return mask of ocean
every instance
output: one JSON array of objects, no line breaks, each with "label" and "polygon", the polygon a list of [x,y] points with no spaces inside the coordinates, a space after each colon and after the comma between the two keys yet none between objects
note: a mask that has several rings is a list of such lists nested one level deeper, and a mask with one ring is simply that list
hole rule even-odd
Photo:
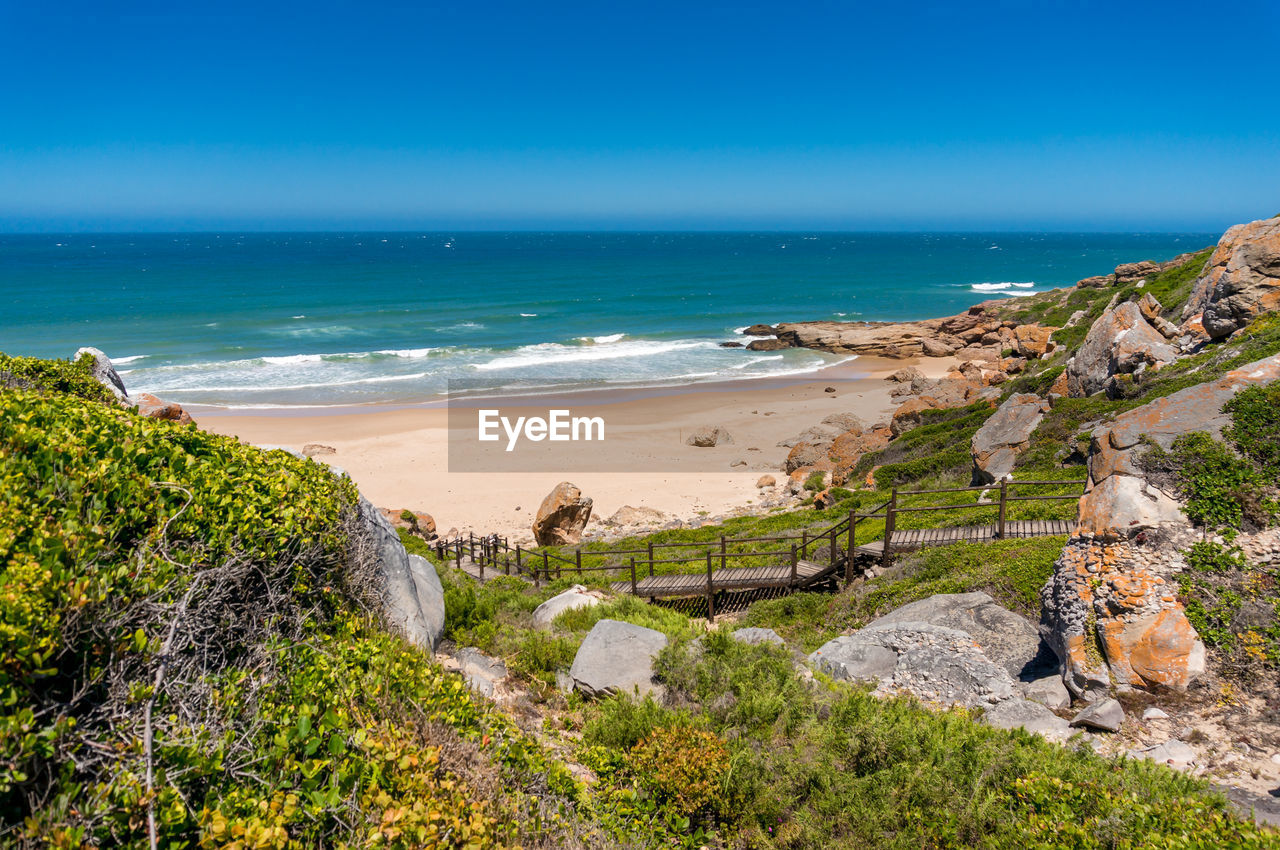
[{"label": "ocean", "polygon": [[185,404],[254,408],[421,402],[439,398],[451,382],[480,380],[512,388],[664,385],[801,374],[838,361],[840,357],[803,350],[756,352],[720,347],[747,324],[805,320],[904,320],[954,314],[986,298],[1023,296],[1109,271],[1120,262],[1166,258],[1215,243],[1219,234],[906,233],[363,233],[0,235],[0,352],[65,358],[82,346],[99,347],[115,361],[130,391],[146,391]]}]

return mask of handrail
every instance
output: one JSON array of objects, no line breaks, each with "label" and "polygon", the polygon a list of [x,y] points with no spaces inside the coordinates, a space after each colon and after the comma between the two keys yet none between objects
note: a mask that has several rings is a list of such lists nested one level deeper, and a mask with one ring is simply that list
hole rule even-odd
[{"label": "handrail", "polygon": [[[887,566],[893,549],[892,542],[899,513],[994,509],[999,510],[994,537],[1006,538],[1006,507],[1009,502],[1077,500],[1077,495],[1012,495],[1009,491],[1016,487],[1087,485],[1084,480],[1054,480],[1050,481],[1002,481],[988,485],[908,491],[892,489],[889,500],[869,509],[851,510],[847,516],[820,530],[801,529],[796,533],[734,538],[722,535],[717,539],[688,542],[651,542],[643,549],[589,550],[578,547],[569,555],[547,547],[526,549],[497,534],[478,537],[472,534],[434,541],[438,558],[455,561],[461,568],[464,554],[478,569],[482,581],[486,568],[499,568],[508,575],[530,576],[535,583],[561,577],[566,571],[576,575],[630,571],[632,590],[642,594],[638,570],[647,571],[646,578],[654,575],[657,565],[692,565],[705,562],[709,612],[714,612],[712,577],[716,567],[722,570],[747,568],[740,562],[756,558],[786,558],[790,563],[794,586],[798,561],[812,557],[809,552],[825,545],[832,571],[844,563],[846,583],[854,578],[853,552],[857,547],[856,534],[859,521],[884,520],[882,564]],[[900,500],[915,496],[986,491],[998,491],[1000,498],[949,505],[900,505]],[[779,549],[742,549],[748,545],[773,543],[790,547]],[[671,557],[657,557],[664,551],[699,550]],[[841,555],[841,538],[847,539]]]}]

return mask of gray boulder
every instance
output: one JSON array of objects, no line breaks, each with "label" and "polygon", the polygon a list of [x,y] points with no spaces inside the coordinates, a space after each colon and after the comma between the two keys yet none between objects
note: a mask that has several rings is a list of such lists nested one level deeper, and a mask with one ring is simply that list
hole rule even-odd
[{"label": "gray boulder", "polygon": [[807,443],[824,446],[829,446],[832,440],[838,435],[837,431],[830,428],[818,426],[813,426],[806,429],[795,436],[776,442],[777,447],[791,448],[801,443]]},{"label": "gray boulder", "polygon": [[1029,445],[1030,437],[1050,408],[1049,402],[1034,394],[1015,394],[1005,401],[992,416],[987,419],[971,439],[971,453],[974,465],[973,478],[976,483],[992,483],[1000,481],[1012,473],[1016,459]]},{"label": "gray boulder", "polygon": [[507,678],[508,672],[506,665],[500,660],[486,655],[474,647],[466,647],[456,651],[453,656],[469,687],[474,691],[490,698],[495,695],[498,683]]},{"label": "gray boulder", "polygon": [[985,656],[1002,667],[1014,679],[1031,676],[1053,665],[1052,657],[1042,653],[1041,639],[1037,626],[1029,620],[1000,606],[985,592],[960,594],[940,594],[905,605],[873,621],[868,628],[906,623],[925,623],[962,632],[976,642]]},{"label": "gray boulder", "polygon": [[686,444],[697,447],[712,447],[734,443],[732,435],[724,428],[720,426],[700,426],[686,440]]},{"label": "gray boulder", "polygon": [[1111,732],[1118,732],[1123,723],[1125,715],[1121,705],[1116,699],[1105,699],[1091,704],[1074,716],[1069,725],[1075,727],[1084,727]]},{"label": "gray boulder", "polygon": [[1180,769],[1187,769],[1198,761],[1198,753],[1189,745],[1181,740],[1171,739],[1158,745],[1142,749],[1131,751],[1132,757],[1148,759]]},{"label": "gray boulder", "polygon": [[581,585],[574,585],[563,592],[545,601],[534,610],[532,617],[534,625],[540,628],[549,628],[556,617],[565,611],[599,604],[601,599],[588,591],[586,587]]},{"label": "gray boulder", "polygon": [[443,589],[433,566],[422,557],[408,554],[394,529],[378,509],[362,496],[359,503],[362,554],[375,561],[386,618],[395,626],[402,629],[412,644],[434,650],[444,632],[445,616]]},{"label": "gray boulder", "polygon": [[880,691],[908,692],[927,702],[976,706],[994,703],[1015,697],[1014,682],[1005,669],[989,660],[971,636],[957,630],[920,622],[903,622],[869,626],[850,635],[835,638],[809,656],[810,664],[833,678],[857,681],[877,680]]},{"label": "gray boulder", "polygon": [[820,424],[829,426],[835,429],[839,433],[845,433],[849,431],[854,431],[861,432],[866,430],[866,426],[858,416],[852,413],[838,413],[829,415],[822,420]]},{"label": "gray boulder", "polygon": [[653,680],[652,662],[654,658],[668,643],[667,637],[658,631],[610,619],[603,619],[598,622],[584,640],[577,653],[569,673],[575,688],[589,697],[600,697],[612,694],[623,693],[642,697],[648,694],[661,695],[661,686]]},{"label": "gray boulder", "polygon": [[988,725],[1002,729],[1020,728],[1032,734],[1038,734],[1048,739],[1058,741],[1066,740],[1073,734],[1069,723],[1056,715],[1042,704],[1024,699],[1009,699],[1001,702],[985,711],[982,720]]},{"label": "gray boulder", "polygon": [[1095,321],[1075,355],[1067,365],[1066,372],[1069,391],[1073,397],[1087,396],[1107,388],[1113,376],[1120,374],[1132,374],[1141,367],[1160,366],[1175,361],[1178,353],[1147,320],[1138,304],[1130,301],[1107,310]]},{"label": "gray boulder", "polygon": [[1050,675],[1028,683],[1023,687],[1023,694],[1026,699],[1040,704],[1050,709],[1063,709],[1069,707],[1071,700],[1070,692],[1059,675]]},{"label": "gray boulder", "polygon": [[753,627],[736,629],[731,635],[735,640],[752,645],[757,645],[768,643],[779,645],[785,645],[784,640],[773,629]]},{"label": "gray boulder", "polygon": [[129,403],[128,394],[123,381],[115,369],[111,361],[101,350],[90,347],[84,347],[77,350],[73,360],[77,361],[84,355],[89,355],[93,361],[90,367],[91,375],[115,396],[118,401]]}]

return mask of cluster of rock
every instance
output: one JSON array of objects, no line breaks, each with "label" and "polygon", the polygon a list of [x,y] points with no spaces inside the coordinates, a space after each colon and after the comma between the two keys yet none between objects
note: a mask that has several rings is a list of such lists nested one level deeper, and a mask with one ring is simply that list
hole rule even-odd
[{"label": "cluster of rock", "polygon": [[1182,265],[1195,255],[1190,251],[1165,262],[1143,261],[1118,265],[1112,274],[1096,276],[1083,279],[1077,282],[1076,288],[1102,288],[1140,283],[1159,273]]},{"label": "cluster of rock", "polygon": [[743,332],[754,336],[773,335],[769,338],[755,339],[746,346],[751,350],[772,350],[797,347],[843,354],[859,354],[892,358],[957,356],[963,359],[990,362],[1000,361],[1003,351],[1012,350],[1018,357],[1039,358],[1053,350],[1051,335],[1055,328],[1000,319],[991,312],[989,303],[984,303],[956,316],[913,322],[834,322],[830,321],[783,323],[776,326],[754,325]]},{"label": "cluster of rock", "polygon": [[1083,397],[1105,390],[1112,395],[1117,394],[1119,376],[1140,374],[1149,368],[1158,369],[1176,360],[1181,350],[1188,350],[1195,342],[1189,334],[1181,341],[1182,332],[1161,316],[1162,307],[1150,293],[1145,293],[1139,301],[1127,301],[1110,307],[1093,323],[1084,341],[1067,364],[1065,372],[1067,392],[1074,397]]},{"label": "cluster of rock", "polygon": [[1197,281],[1183,314],[1185,328],[1192,330],[1199,328],[1211,339],[1225,338],[1239,330],[1262,313],[1280,310],[1280,216],[1231,227],[1225,232]]},{"label": "cluster of rock", "polygon": [[1078,695],[1102,694],[1112,686],[1183,689],[1205,670],[1205,650],[1177,597],[1173,576],[1185,567],[1180,552],[1199,536],[1183,513],[1177,494],[1166,492],[1146,474],[1140,459],[1149,441],[1168,449],[1177,436],[1201,430],[1218,437],[1230,420],[1221,408],[1236,392],[1251,385],[1272,383],[1280,378],[1280,354],[1234,370],[1218,380],[1194,386],[1129,411],[1092,435],[1087,490],[1080,502],[1078,527],[1056,564],[1054,574],[1042,591],[1044,636],[1061,658],[1066,684]]},{"label": "cluster of rock", "polygon": [[110,392],[122,406],[134,408],[145,417],[176,422],[184,425],[194,423],[192,417],[177,403],[164,401],[151,394],[145,393],[130,396],[122,379],[109,358],[101,350],[91,347],[78,349],[73,360],[78,360],[86,354],[93,359],[90,368],[92,376]]}]

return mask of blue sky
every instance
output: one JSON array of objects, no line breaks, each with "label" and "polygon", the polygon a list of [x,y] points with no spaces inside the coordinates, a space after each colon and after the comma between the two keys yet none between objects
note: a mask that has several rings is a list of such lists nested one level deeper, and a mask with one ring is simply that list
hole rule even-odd
[{"label": "blue sky", "polygon": [[0,1],[0,230],[623,228],[1024,229],[1212,230],[1280,212],[1280,87],[1274,84],[1280,3],[1256,0],[1233,3],[703,3],[243,3],[29,3]]}]

